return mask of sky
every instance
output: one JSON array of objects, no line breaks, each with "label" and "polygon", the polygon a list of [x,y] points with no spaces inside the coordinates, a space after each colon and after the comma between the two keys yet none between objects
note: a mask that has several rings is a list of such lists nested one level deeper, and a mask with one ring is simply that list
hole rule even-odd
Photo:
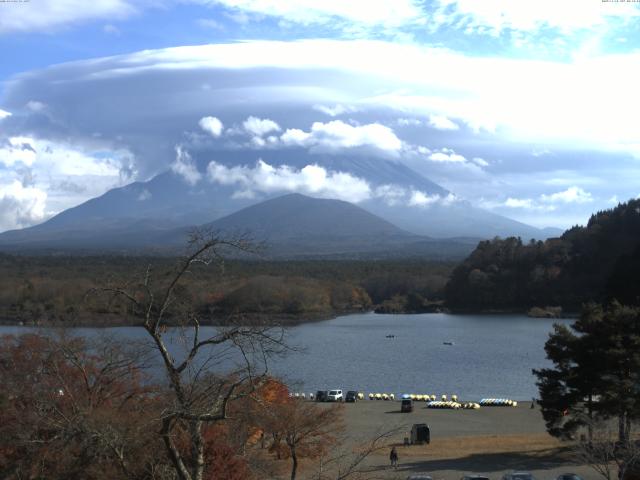
[{"label": "sky", "polygon": [[[205,174],[221,183],[245,185],[237,195],[251,195],[253,190],[325,191],[357,203],[373,191],[365,181],[339,170],[327,171],[313,165],[314,153],[367,155],[382,162],[401,162],[473,205],[540,227],[568,227],[586,222],[591,213],[640,196],[640,129],[636,128],[640,105],[640,2],[593,0],[351,0],[274,0],[0,0],[0,231],[33,225],[112,188],[147,179],[169,168],[195,183]],[[260,159],[265,152],[309,158],[308,167],[271,166]],[[211,147],[210,167],[205,173],[195,168],[189,152]],[[408,208],[450,198],[431,198],[415,192],[407,200]],[[216,160],[236,155],[243,161],[234,167]]]}]

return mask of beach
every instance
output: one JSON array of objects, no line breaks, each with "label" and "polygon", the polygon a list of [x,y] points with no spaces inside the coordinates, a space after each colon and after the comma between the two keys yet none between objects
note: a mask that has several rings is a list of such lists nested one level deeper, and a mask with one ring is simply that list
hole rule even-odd
[{"label": "beach", "polygon": [[[571,451],[571,444],[557,440],[546,433],[544,422],[539,407],[531,409],[531,402],[520,402],[517,407],[483,407],[478,410],[450,410],[428,409],[424,402],[414,402],[414,410],[410,413],[400,413],[400,401],[362,401],[344,404],[345,434],[348,438],[347,443],[353,446],[361,444],[383,432],[394,431],[384,448],[369,456],[365,464],[371,478],[404,479],[413,474],[423,473],[431,475],[433,479],[457,480],[466,473],[475,473],[487,476],[492,480],[500,480],[504,473],[514,471],[527,471],[533,473],[537,480],[555,479],[559,474],[569,472],[577,473],[585,480],[599,478],[588,466],[577,464]],[[430,426],[431,442],[427,445],[404,445],[404,438],[409,436],[413,423],[426,423]],[[399,457],[399,465],[396,470],[389,466],[389,452],[392,446],[396,447]]]}]

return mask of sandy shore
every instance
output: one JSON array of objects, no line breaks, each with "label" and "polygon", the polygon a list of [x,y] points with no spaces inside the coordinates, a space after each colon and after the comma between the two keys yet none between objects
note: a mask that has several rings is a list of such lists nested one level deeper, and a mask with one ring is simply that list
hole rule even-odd
[{"label": "sandy shore", "polygon": [[[366,478],[404,479],[411,474],[424,473],[431,475],[433,479],[458,480],[463,474],[472,472],[486,475],[492,480],[500,480],[504,473],[516,470],[532,471],[537,480],[554,480],[560,473],[571,472],[576,473],[589,480],[599,478],[589,467],[576,464],[572,457],[570,445],[559,441],[548,435],[539,409],[530,409],[530,402],[519,403],[518,407],[484,407],[479,410],[445,410],[427,409],[424,403],[414,401],[414,411],[410,413],[400,413],[400,402],[364,400],[355,404],[344,404],[346,432],[352,445],[364,442],[382,432],[397,429],[384,449],[368,458],[367,467],[371,472]],[[427,445],[404,446],[404,436],[408,437],[413,423],[427,423],[431,431],[431,443]],[[394,470],[389,467],[388,455],[392,444],[396,446],[400,460],[399,468]]]}]

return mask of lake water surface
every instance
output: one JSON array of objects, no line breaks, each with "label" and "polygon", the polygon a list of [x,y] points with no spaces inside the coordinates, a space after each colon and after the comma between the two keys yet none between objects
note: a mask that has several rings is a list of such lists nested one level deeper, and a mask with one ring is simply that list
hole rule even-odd
[{"label": "lake water surface", "polygon": [[[538,395],[531,369],[549,365],[543,348],[554,321],[545,319],[534,319],[519,315],[452,315],[448,314],[384,315],[367,313],[339,317],[331,320],[301,325],[288,330],[289,343],[304,350],[272,362],[271,371],[286,380],[294,391],[312,391],[336,388],[385,393],[456,394],[464,400],[478,400],[483,397],[510,398],[518,400],[527,400]],[[120,327],[107,330],[115,335],[130,339],[144,339],[146,334],[142,329],[134,327]],[[5,327],[0,327],[0,333],[18,333],[32,329],[24,327]],[[104,329],[76,329],[79,334],[91,336]],[[554,322],[569,323],[568,319]]]}]

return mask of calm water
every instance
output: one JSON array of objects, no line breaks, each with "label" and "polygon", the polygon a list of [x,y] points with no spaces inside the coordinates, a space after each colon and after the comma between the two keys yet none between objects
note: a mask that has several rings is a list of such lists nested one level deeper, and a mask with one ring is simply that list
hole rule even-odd
[{"label": "calm water", "polygon": [[[270,369],[289,383],[295,391],[312,391],[331,388],[354,389],[366,392],[456,394],[463,399],[478,400],[483,397],[506,397],[521,400],[527,400],[538,395],[531,369],[547,365],[543,347],[554,321],[515,315],[458,315],[436,314],[408,315],[380,315],[369,313],[341,317],[331,320],[294,327],[289,332],[289,344],[302,347],[303,351],[273,362]],[[112,334],[130,339],[145,339],[144,331],[134,327],[107,329]],[[18,327],[0,327],[0,333],[18,333],[29,329]],[[104,329],[75,329],[79,334],[91,336]],[[393,334],[396,338],[385,338]],[[454,342],[445,346],[443,342]]]}]

